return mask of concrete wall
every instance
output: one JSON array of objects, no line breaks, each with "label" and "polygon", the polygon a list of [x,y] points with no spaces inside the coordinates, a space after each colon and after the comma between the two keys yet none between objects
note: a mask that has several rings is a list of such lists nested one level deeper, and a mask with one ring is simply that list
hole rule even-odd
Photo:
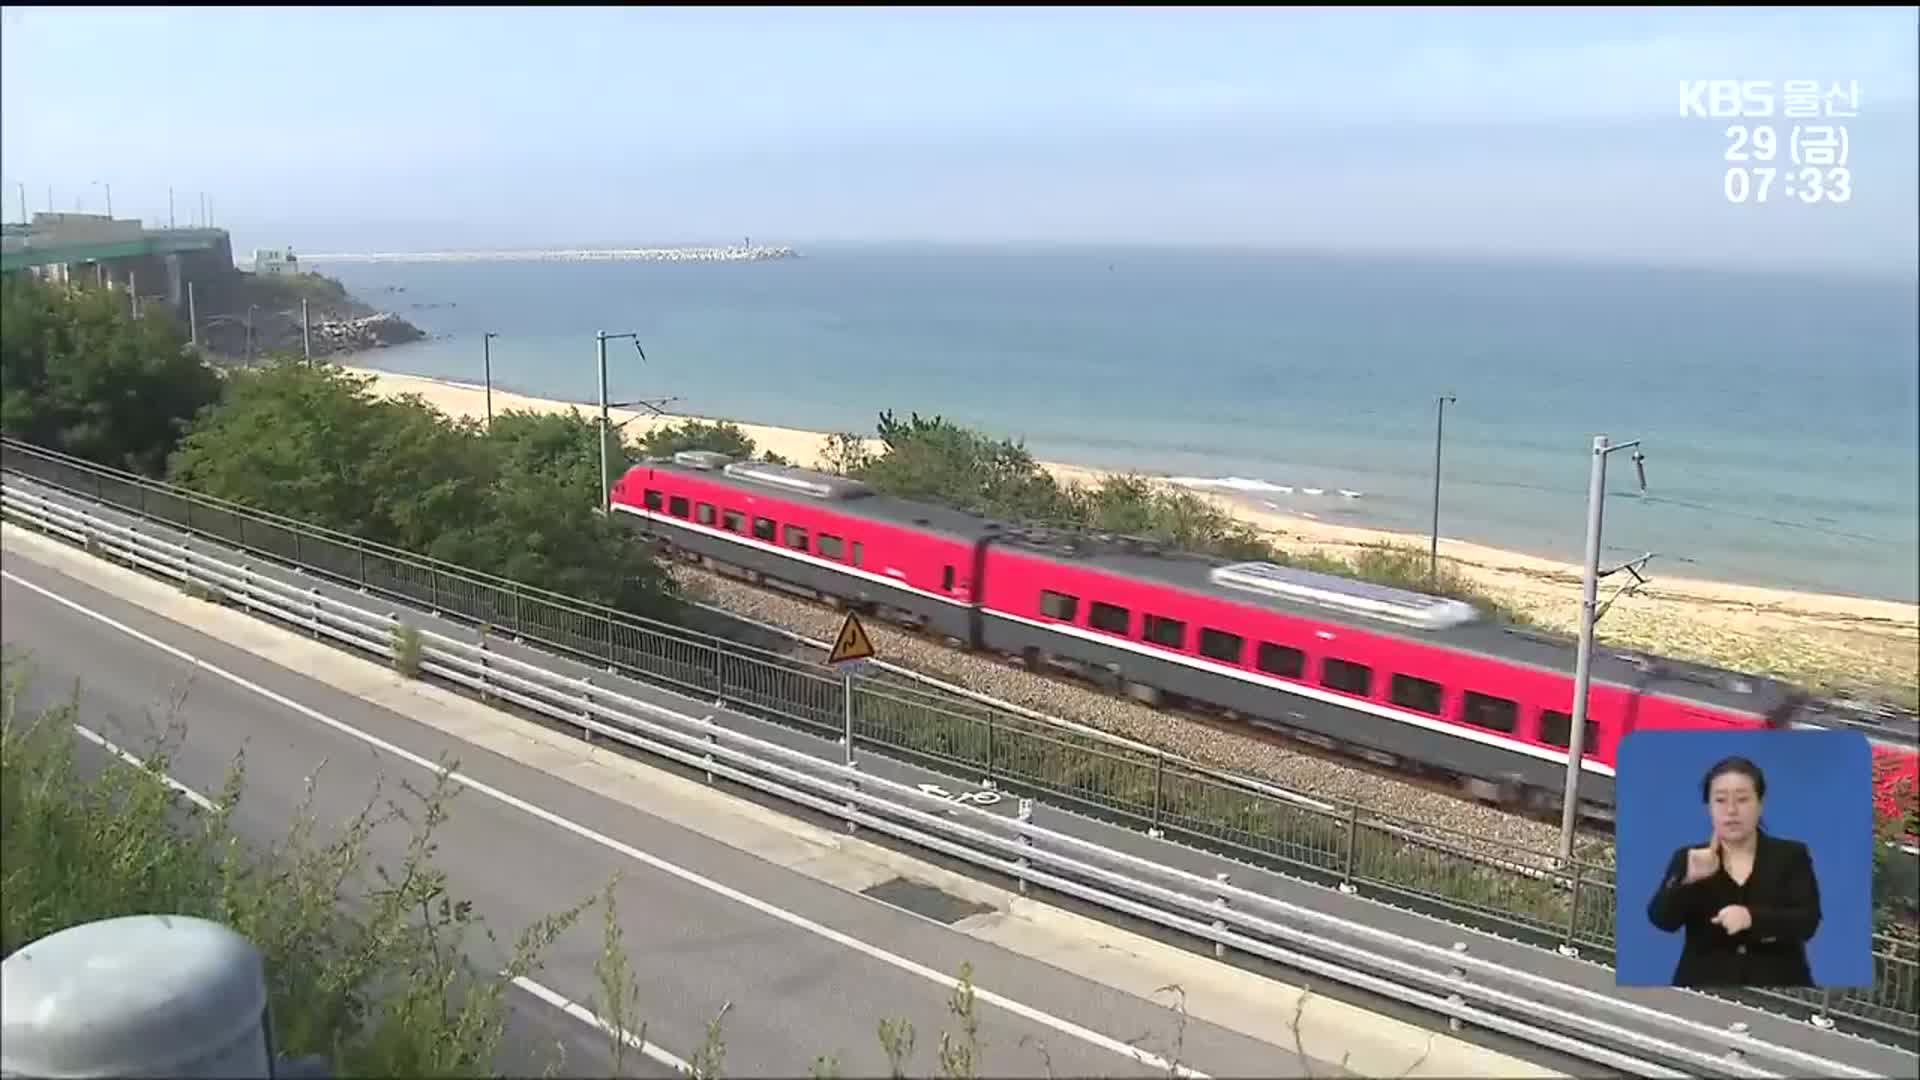
[{"label": "concrete wall", "polygon": [[42,212],[34,214],[30,238],[32,246],[46,246],[69,243],[106,243],[139,241],[145,234],[140,220],[112,219],[104,215]]}]

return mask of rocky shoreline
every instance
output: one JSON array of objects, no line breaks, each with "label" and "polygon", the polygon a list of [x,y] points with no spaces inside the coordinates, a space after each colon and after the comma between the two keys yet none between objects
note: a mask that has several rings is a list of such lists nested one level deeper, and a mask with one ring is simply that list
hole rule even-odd
[{"label": "rocky shoreline", "polygon": [[[227,360],[259,359],[273,353],[303,354],[309,338],[313,357],[361,352],[425,339],[428,333],[393,312],[379,310],[352,296],[339,281],[316,274],[260,275],[236,270],[233,274],[204,284],[198,312],[200,343],[210,353]],[[304,338],[301,320],[303,305],[308,322]]]},{"label": "rocky shoreline", "polygon": [[392,312],[377,312],[369,315],[338,320],[315,321],[310,328],[314,355],[361,351],[420,340],[428,335]]}]

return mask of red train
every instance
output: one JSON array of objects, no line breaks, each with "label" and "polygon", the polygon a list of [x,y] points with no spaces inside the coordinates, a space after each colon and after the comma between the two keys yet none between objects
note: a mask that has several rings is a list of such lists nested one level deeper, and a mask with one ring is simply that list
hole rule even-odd
[{"label": "red train", "polygon": [[[937,632],[971,649],[1021,658],[1034,669],[1059,668],[1154,704],[1172,697],[1392,767],[1444,773],[1476,796],[1510,805],[1559,806],[1568,751],[1575,650],[1565,639],[1489,621],[1460,601],[1294,569],[1170,552],[1133,538],[1065,533],[1007,524],[955,509],[883,496],[858,480],[694,450],[631,467],[611,490],[614,510],[648,535],[707,564]],[[1915,781],[1917,730],[1910,718],[1877,720],[1820,713],[1803,693],[1777,680],[1640,654],[1598,649],[1593,661],[1583,758],[1582,812],[1611,818],[1615,745],[1629,729],[1843,727],[1863,731],[1873,742],[1882,800],[1899,780]]]}]

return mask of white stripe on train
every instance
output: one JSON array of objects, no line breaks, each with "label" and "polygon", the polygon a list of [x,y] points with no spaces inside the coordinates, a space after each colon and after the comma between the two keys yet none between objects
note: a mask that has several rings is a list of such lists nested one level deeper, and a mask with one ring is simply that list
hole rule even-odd
[{"label": "white stripe on train", "polygon": [[[1519,740],[1469,728],[1357,698],[1348,697],[1314,687],[1292,683],[1200,658],[1163,652],[1126,639],[1107,636],[1069,624],[1041,621],[988,608],[985,615],[1068,635],[1275,690],[1388,719],[1564,766],[1566,755]],[[616,509],[651,521],[658,520],[676,527],[860,578],[959,607],[970,607],[967,603],[844,563],[770,544],[672,516],[649,512],[616,502]],[[1583,760],[1583,771],[1613,778],[1615,769],[1601,762]]]}]

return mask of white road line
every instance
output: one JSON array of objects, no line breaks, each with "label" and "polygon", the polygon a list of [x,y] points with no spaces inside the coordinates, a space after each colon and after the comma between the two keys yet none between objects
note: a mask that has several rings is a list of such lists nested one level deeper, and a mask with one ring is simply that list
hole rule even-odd
[{"label": "white road line", "polygon": [[[954,977],[811,920],[627,844],[453,770],[446,775],[463,786],[619,854],[807,932],[951,990],[960,985]],[[2,569],[1,576],[170,655],[190,663],[266,699],[438,775],[442,768],[429,760],[199,658]],[[1209,1080],[1205,1074],[1169,1061],[1160,1056],[976,985],[972,990],[977,1000],[1158,1070],[1173,1070],[1191,1080]]]},{"label": "white road line", "polygon": [[[101,735],[76,722],[71,725],[79,735],[136,768],[145,770],[148,764]],[[202,809],[212,813],[218,807],[212,800],[165,774],[158,774],[168,787],[183,795]]]},{"label": "white road line", "polygon": [[609,1035],[616,1035],[626,1045],[635,1049],[651,1060],[674,1069],[685,1075],[692,1075],[693,1069],[689,1063],[656,1045],[646,1041],[629,1031],[617,1028],[583,1006],[532,980],[519,976],[511,980],[514,985],[574,1018]]},{"label": "white road line", "polygon": [[[619,1029],[584,1007],[543,985],[523,976],[511,978],[512,984],[572,1017],[607,1034],[617,1034],[622,1041],[655,1061],[688,1074],[692,1072],[691,1066],[682,1059],[653,1044],[646,1042],[628,1031]],[[78,734],[135,768],[151,772],[146,762],[81,724],[73,723],[73,727]],[[205,810],[214,811],[217,807],[212,800],[170,776],[159,772],[158,777],[168,786]],[[4,575],[17,581],[10,573]]]}]

